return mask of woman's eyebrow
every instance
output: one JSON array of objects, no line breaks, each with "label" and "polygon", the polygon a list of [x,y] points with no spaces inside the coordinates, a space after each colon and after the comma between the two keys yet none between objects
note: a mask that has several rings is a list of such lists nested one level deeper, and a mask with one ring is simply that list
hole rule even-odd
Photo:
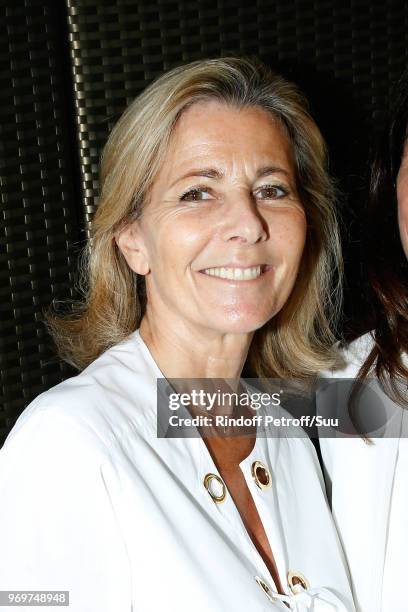
[{"label": "woman's eyebrow", "polygon": [[197,176],[198,177],[203,177],[215,179],[219,179],[223,178],[224,174],[220,171],[213,168],[201,168],[199,169],[193,169],[188,172],[175,180],[170,187],[173,187],[177,183],[185,178]]},{"label": "woman's eyebrow", "polygon": [[[172,183],[170,187],[172,187],[177,183],[182,180],[189,177],[204,177],[219,180],[224,177],[224,173],[214,168],[201,168],[199,169],[193,169],[185,174],[178,178]],[[264,166],[259,169],[256,173],[256,179],[261,178],[268,175],[278,173],[282,173],[290,177],[290,172],[284,168],[277,166]]]},{"label": "woman's eyebrow", "polygon": [[261,178],[268,175],[278,173],[282,173],[289,177],[291,174],[288,170],[282,167],[278,166],[264,166],[266,167],[262,167],[257,171],[256,176],[257,178]]}]

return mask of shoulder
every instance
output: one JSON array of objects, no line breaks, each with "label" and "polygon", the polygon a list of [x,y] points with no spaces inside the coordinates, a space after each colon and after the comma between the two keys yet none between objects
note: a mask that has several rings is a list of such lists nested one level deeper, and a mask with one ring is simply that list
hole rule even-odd
[{"label": "shoulder", "polygon": [[42,393],[31,402],[20,415],[5,442],[4,449],[16,444],[18,440],[31,436],[40,436],[43,442],[59,436],[77,446],[86,441],[88,446],[99,452],[109,453],[119,439],[126,434],[131,422],[136,425],[146,419],[146,411],[142,411],[147,398],[151,398],[156,382],[139,342],[138,334],[133,333],[129,338],[109,349],[78,375],[70,378]]},{"label": "shoulder", "polygon": [[347,345],[342,349],[342,353],[345,360],[347,364],[356,366],[360,367],[365,360],[368,356],[375,344],[374,338],[371,332],[369,332],[354,340],[354,341]]},{"label": "shoulder", "polygon": [[101,438],[92,431],[63,413],[46,408],[38,407],[30,413],[18,427],[12,430],[0,452],[0,496],[3,501],[0,511],[2,519],[11,516],[13,512],[18,523],[27,525],[29,507],[33,518],[39,513],[42,517],[59,514],[62,520],[61,506],[64,506],[64,516],[68,512],[73,513],[79,501],[87,499],[88,508],[102,505],[105,501],[103,483],[103,470],[109,463],[109,450]]},{"label": "shoulder", "polygon": [[74,465],[78,468],[77,472],[85,474],[85,467],[97,469],[104,463],[109,454],[109,447],[100,435],[90,426],[83,421],[76,420],[67,412],[62,411],[59,406],[44,406],[39,403],[32,404],[22,414],[11,431],[0,451],[0,462],[2,477],[7,479],[7,474],[12,475],[13,479],[18,478],[17,474],[21,473],[25,477],[38,477],[48,472],[69,473],[73,474],[75,470]]},{"label": "shoulder", "polygon": [[337,347],[339,350],[344,363],[343,367],[333,370],[327,370],[320,372],[320,376],[324,378],[336,377],[349,378],[354,378],[357,376],[358,372],[370,353],[374,345],[374,339],[371,332],[368,332],[347,345],[341,347],[338,343]]}]

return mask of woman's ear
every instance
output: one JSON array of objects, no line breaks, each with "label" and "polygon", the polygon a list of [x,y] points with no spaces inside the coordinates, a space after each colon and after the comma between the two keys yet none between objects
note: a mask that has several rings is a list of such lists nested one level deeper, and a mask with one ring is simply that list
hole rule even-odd
[{"label": "woman's ear", "polygon": [[138,219],[124,227],[115,234],[115,241],[120,251],[126,260],[131,269],[138,274],[142,275],[146,275],[150,270],[146,249]]}]

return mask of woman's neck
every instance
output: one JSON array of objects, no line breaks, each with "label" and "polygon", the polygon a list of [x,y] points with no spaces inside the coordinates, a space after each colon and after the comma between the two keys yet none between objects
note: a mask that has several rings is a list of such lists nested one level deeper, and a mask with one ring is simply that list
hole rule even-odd
[{"label": "woman's neck", "polygon": [[243,334],[218,334],[212,330],[199,329],[184,323],[174,324],[159,322],[145,314],[140,325],[140,334],[166,378],[223,378],[238,382],[246,360],[253,333]]}]

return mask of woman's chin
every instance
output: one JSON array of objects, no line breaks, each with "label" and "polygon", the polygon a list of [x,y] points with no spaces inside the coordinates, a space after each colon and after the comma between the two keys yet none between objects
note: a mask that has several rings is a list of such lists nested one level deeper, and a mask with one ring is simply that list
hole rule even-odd
[{"label": "woman's chin", "polygon": [[236,334],[240,334],[251,333],[259,329],[265,325],[271,317],[266,317],[242,315],[235,313],[234,316],[223,317],[223,318],[214,323],[214,329],[223,334],[229,333]]}]

